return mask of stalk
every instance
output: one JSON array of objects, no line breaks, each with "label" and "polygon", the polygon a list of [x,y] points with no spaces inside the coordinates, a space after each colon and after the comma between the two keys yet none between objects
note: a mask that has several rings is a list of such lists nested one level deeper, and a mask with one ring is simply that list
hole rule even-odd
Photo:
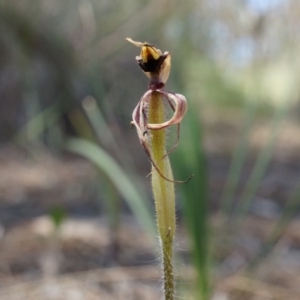
[{"label": "stalk", "polygon": [[[155,202],[156,212],[158,231],[161,243],[162,257],[164,279],[164,292],[165,300],[174,300],[174,285],[173,262],[173,241],[176,227],[175,206],[175,200],[174,183],[166,180],[160,176],[156,169],[152,165],[152,186]],[[151,151],[153,160],[156,162],[158,168],[165,176],[171,180],[173,180],[172,170],[168,156],[162,159],[166,153],[166,129],[160,129],[158,130],[149,130],[152,136],[151,141]],[[157,92],[153,92],[149,104],[148,115],[149,123],[159,124],[165,122],[165,109],[161,94]]]},{"label": "stalk", "polygon": [[[188,108],[186,98],[180,94],[168,92],[163,89],[169,76],[171,64],[171,55],[167,51],[163,53],[152,45],[146,42],[142,43],[128,38],[126,40],[141,49],[140,56],[135,57],[137,62],[144,72],[150,79],[148,89],[142,97],[133,111],[131,125],[136,127],[138,136],[141,144],[152,163],[152,187],[154,196],[158,231],[161,243],[163,271],[164,289],[164,300],[174,300],[173,249],[173,243],[176,226],[175,207],[175,199],[174,182],[179,183],[186,183],[192,178],[190,177],[185,181],[174,181],[171,167],[166,148],[166,131],[165,129],[173,125],[177,125],[177,139],[176,143],[169,152],[175,149],[178,143],[180,124]],[[167,119],[165,115],[165,109],[163,100],[174,112],[171,118]]]}]

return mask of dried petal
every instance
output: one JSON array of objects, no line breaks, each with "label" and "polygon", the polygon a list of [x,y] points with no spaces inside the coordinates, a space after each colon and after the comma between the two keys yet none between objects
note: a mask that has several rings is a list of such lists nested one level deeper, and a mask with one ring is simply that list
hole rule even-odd
[{"label": "dried petal", "polygon": [[165,58],[164,62],[161,66],[159,74],[159,81],[164,83],[164,85],[167,81],[169,77],[171,66],[171,56],[168,51],[164,53]]},{"label": "dried petal", "polygon": [[150,129],[162,129],[170,126],[175,124],[179,124],[183,118],[188,108],[186,99],[183,95],[179,94],[175,94],[161,90],[157,90],[156,92],[159,92],[163,94],[174,106],[174,113],[171,119],[170,119],[163,123],[157,124],[147,124],[147,128]]},{"label": "dried petal", "polygon": [[139,58],[142,59],[143,62],[147,64],[148,60],[155,59],[153,60],[158,60],[159,58],[162,54],[161,50],[160,50],[156,48],[152,45],[146,42],[143,42],[145,43],[135,41],[130,38],[126,38],[127,41],[138,47],[142,48],[141,50],[141,54]]},{"label": "dried petal", "polygon": [[131,124],[135,126],[137,131],[140,142],[144,147],[143,143],[149,143],[148,138],[145,134],[147,130],[147,116],[145,111],[145,107],[147,104],[151,99],[151,95],[152,91],[148,90],[142,97],[138,104],[135,108],[132,115],[132,120]]}]

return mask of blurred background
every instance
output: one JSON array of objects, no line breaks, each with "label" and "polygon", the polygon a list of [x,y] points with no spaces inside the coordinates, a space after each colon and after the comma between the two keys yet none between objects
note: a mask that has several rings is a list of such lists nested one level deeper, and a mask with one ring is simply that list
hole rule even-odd
[{"label": "blurred background", "polygon": [[[186,179],[191,173],[195,176],[188,184],[176,185],[178,230],[175,249],[178,299],[299,299],[300,287],[300,177],[300,91],[299,24],[300,2],[289,0],[185,0],[127,0],[64,0],[22,0],[16,1],[2,0],[0,5],[0,299],[157,299],[161,298],[160,257],[155,230],[155,219],[149,177],[150,163],[139,143],[135,130],[130,130],[131,113],[147,87],[148,81],[134,60],[140,50],[125,41],[126,36],[141,42],[147,41],[163,51],[170,51],[172,58],[171,74],[166,89],[186,95],[190,108],[182,124],[179,146],[171,155],[176,179]],[[174,133],[169,131],[170,148],[174,143]]]}]

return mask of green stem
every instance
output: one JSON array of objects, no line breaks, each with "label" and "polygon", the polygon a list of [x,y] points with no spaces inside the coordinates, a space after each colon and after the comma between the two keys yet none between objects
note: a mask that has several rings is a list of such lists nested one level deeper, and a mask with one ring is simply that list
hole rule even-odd
[{"label": "green stem", "polygon": [[173,241],[169,241],[171,242],[167,242],[162,246],[163,258],[163,264],[164,282],[164,286],[165,300],[173,300],[175,292],[174,291],[174,284],[173,265],[173,261],[172,263],[173,257]]},{"label": "green stem", "polygon": [[[165,300],[174,300],[174,286],[173,263],[173,241],[176,227],[175,208],[175,200],[174,183],[167,181],[161,177],[152,165],[152,186],[156,209],[158,231],[161,240],[162,248],[163,267],[164,277],[164,286]],[[162,173],[168,178],[172,180],[173,176],[169,159],[168,157],[162,159],[166,152],[166,133],[164,128],[160,130],[151,130],[151,150],[152,158]],[[153,91],[151,100],[149,104],[149,123],[163,123],[165,120],[165,111],[163,102],[160,94]]]}]

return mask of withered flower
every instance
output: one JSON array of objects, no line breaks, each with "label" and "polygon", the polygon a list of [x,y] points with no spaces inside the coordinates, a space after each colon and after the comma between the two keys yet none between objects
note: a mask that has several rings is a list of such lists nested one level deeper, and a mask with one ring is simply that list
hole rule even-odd
[{"label": "withered flower", "polygon": [[[180,127],[180,123],[188,109],[186,98],[180,94],[168,92],[163,89],[169,76],[171,65],[171,56],[169,52],[165,52],[163,53],[152,45],[146,42],[137,42],[127,37],[127,41],[142,49],[140,55],[136,57],[136,60],[146,75],[150,78],[149,89],[142,97],[133,111],[131,124],[136,127],[140,142],[156,170],[165,180],[177,182],[187,182],[185,181],[175,181],[167,178],[160,168],[158,166],[158,162],[156,161],[151,153],[151,137],[148,133],[148,130],[159,130],[164,129],[172,125],[177,125],[177,139],[175,145],[166,153],[160,158],[162,159],[175,149],[178,144]],[[149,115],[148,110],[150,102],[158,98],[158,97],[169,104],[174,113],[170,119],[160,123],[149,123]]]}]

